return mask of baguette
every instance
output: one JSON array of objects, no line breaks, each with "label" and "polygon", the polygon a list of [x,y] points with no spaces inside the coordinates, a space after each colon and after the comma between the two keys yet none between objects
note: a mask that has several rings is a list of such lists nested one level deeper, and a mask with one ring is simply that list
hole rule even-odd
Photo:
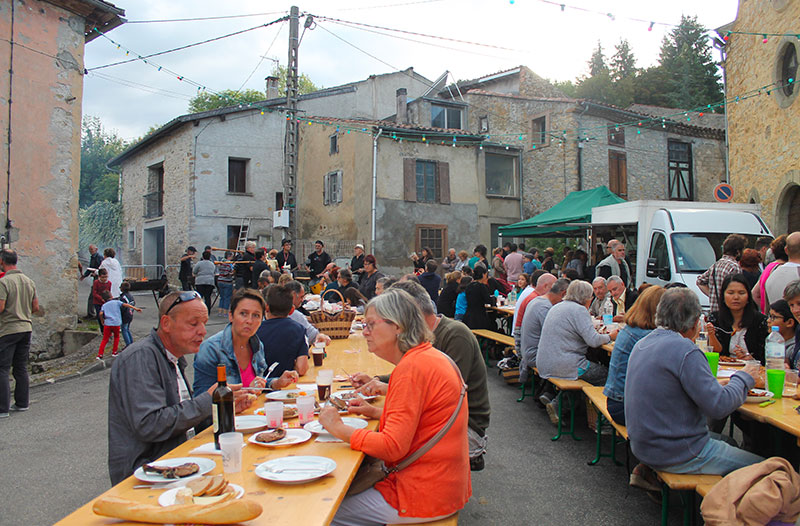
[{"label": "baguette", "polygon": [[262,511],[261,505],[251,500],[243,499],[226,501],[208,505],[187,504],[164,507],[142,503],[118,497],[106,496],[96,500],[93,505],[94,514],[130,521],[163,524],[232,524],[249,521],[261,515]]}]

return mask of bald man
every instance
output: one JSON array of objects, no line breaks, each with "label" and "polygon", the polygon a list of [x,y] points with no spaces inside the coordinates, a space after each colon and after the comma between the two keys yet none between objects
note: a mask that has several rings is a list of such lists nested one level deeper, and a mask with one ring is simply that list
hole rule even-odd
[{"label": "bald man", "polygon": [[800,279],[800,232],[792,232],[786,239],[786,243],[785,250],[788,257],[787,263],[779,266],[774,269],[766,281],[765,285],[766,299],[766,306],[784,297],[784,291],[787,285],[793,281]]},{"label": "bald man", "polygon": [[515,348],[519,354],[521,350],[521,327],[524,314],[529,303],[536,298],[547,294],[557,279],[552,273],[542,273],[538,278],[536,282],[536,286],[532,292],[525,297],[523,301],[517,303],[518,307],[515,310],[515,314],[513,330],[513,334],[515,342]]}]

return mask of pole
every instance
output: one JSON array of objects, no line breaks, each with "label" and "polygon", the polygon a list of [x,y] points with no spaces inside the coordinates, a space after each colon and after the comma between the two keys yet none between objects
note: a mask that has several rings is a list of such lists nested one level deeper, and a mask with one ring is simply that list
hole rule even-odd
[{"label": "pole", "polygon": [[296,234],[297,211],[296,206],[296,195],[298,132],[297,113],[298,91],[298,61],[299,39],[299,10],[298,6],[292,6],[290,12],[290,32],[289,36],[286,93],[287,120],[286,127],[284,157],[284,184],[285,204],[289,214],[289,228],[284,230],[286,236],[293,239]]},{"label": "pole", "polygon": [[376,216],[377,194],[377,160],[378,138],[382,135],[383,129],[379,128],[377,133],[373,139],[373,150],[372,183],[372,197],[371,220],[371,241],[369,249],[371,254],[375,254],[376,230]]}]

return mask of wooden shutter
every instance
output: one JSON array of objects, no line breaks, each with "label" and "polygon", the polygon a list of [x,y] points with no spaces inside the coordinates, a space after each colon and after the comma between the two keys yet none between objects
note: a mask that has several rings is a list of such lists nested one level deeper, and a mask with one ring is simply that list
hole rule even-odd
[{"label": "wooden shutter", "polygon": [[627,172],[626,153],[610,150],[609,153],[609,189],[614,193],[622,197],[627,198]]},{"label": "wooden shutter", "polygon": [[438,190],[438,202],[442,204],[450,204],[450,192],[449,169],[449,163],[445,162],[437,162],[437,168],[438,182],[437,186]]},{"label": "wooden shutter", "polygon": [[343,199],[343,185],[342,187],[343,179],[343,173],[341,170],[336,173],[337,183],[337,191],[336,202],[340,203]]},{"label": "wooden shutter", "polygon": [[404,201],[410,201],[414,202],[417,200],[416,191],[416,160],[411,158],[404,158],[403,161]]},{"label": "wooden shutter", "polygon": [[328,178],[329,180],[329,174],[326,174],[323,178],[323,204],[328,206],[329,202],[329,198],[328,193],[329,184]]}]

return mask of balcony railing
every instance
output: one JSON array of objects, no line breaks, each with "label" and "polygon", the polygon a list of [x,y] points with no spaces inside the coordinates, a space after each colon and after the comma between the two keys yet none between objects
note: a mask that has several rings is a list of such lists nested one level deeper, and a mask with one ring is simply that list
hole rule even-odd
[{"label": "balcony railing", "polygon": [[146,219],[161,217],[163,214],[163,192],[153,192],[143,196],[144,205],[143,208],[143,217]]}]

